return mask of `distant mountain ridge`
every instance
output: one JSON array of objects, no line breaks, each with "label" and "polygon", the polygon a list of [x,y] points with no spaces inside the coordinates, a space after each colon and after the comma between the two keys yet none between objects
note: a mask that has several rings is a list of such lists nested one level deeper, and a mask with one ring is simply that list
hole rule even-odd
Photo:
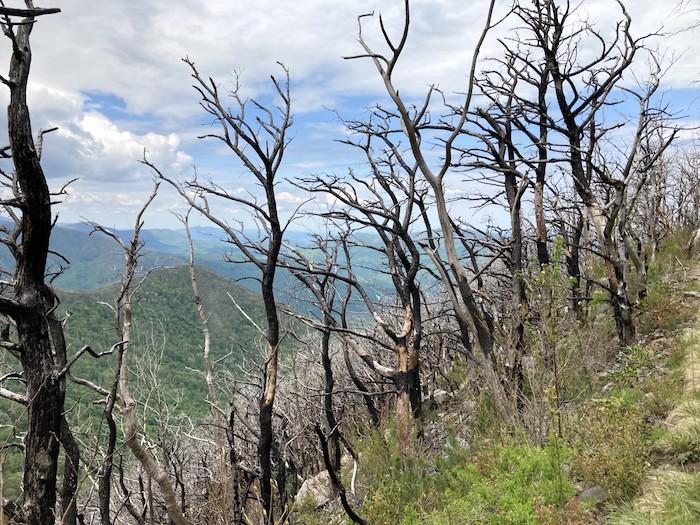
[{"label": "distant mountain ridge", "polygon": [[[49,255],[49,271],[52,275],[52,284],[60,290],[75,291],[95,290],[118,281],[124,266],[123,253],[113,240],[99,233],[92,233],[92,227],[84,223],[54,225],[51,238],[51,249],[53,253]],[[236,252],[231,245],[223,242],[223,234],[215,228],[203,227],[192,227],[197,264],[254,289],[253,282],[244,278],[254,276],[257,270],[251,263],[231,264],[225,260],[226,253],[236,257]],[[154,229],[143,229],[142,234],[144,245],[139,270],[144,271],[162,267],[184,266],[188,259],[188,247],[184,230]],[[0,249],[0,266],[9,269],[13,268],[14,262],[7,248]],[[130,239],[132,231],[125,229],[114,229],[115,233],[124,240]]]},{"label": "distant mountain ridge", "polygon": [[[51,238],[51,249],[53,253],[49,255],[49,270],[53,286],[60,290],[71,291],[87,291],[96,290],[118,281],[124,268],[124,258],[122,250],[113,240],[98,232],[92,233],[92,227],[85,223],[65,223],[54,226]],[[195,251],[196,264],[255,291],[259,292],[258,268],[250,262],[243,261],[239,250],[225,239],[225,234],[215,227],[196,226],[191,228]],[[140,234],[144,244],[139,270],[143,272],[158,268],[183,266],[187,264],[189,256],[187,239],[184,230],[162,229],[143,229]],[[370,268],[376,261],[375,250],[351,247],[355,271],[373,287],[379,287],[385,276],[376,274]],[[277,276],[277,288],[283,300],[287,300],[286,294],[298,285],[288,272],[281,268]],[[285,234],[287,241],[304,249],[311,244],[311,233],[298,231],[290,231]],[[0,247],[0,268],[13,269],[14,262],[7,247]],[[133,231],[126,229],[113,229],[114,233],[126,241],[130,240]],[[357,237],[370,244],[379,240],[360,232]],[[259,232],[250,230],[245,233],[251,238],[259,236]],[[240,262],[232,263],[230,258]]]}]

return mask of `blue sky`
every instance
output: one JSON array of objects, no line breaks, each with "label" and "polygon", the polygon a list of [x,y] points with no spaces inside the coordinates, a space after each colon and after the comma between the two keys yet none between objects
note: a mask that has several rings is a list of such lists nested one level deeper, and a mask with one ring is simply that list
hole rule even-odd
[{"label": "blue sky", "polygon": [[[188,54],[203,72],[225,85],[238,70],[245,94],[264,98],[269,95],[269,74],[278,72],[276,61],[281,59],[291,70],[295,125],[283,175],[289,178],[317,173],[343,172],[349,167],[361,169],[361,158],[353,150],[336,142],[343,137],[343,127],[330,107],[349,117],[361,115],[364,108],[385,98],[381,84],[368,61],[343,61],[342,56],[358,52],[355,17],[362,12],[382,12],[390,31],[397,31],[403,2],[395,0],[254,0],[150,0],[119,2],[107,0],[58,0],[52,3],[64,12],[40,20],[33,35],[34,63],[29,96],[35,128],[58,125],[61,131],[46,139],[44,166],[54,187],[73,177],[80,177],[59,210],[61,221],[72,222],[87,219],[119,227],[128,226],[152,182],[148,170],[138,162],[145,147],[153,161],[175,178],[186,178],[196,166],[200,173],[234,189],[251,187],[250,178],[218,144],[196,140],[206,122],[190,84],[187,67],[179,59]],[[413,0],[413,26],[407,48],[397,73],[397,82],[405,97],[419,97],[433,81],[449,93],[463,88],[469,58],[485,12],[486,0]],[[655,42],[669,62],[673,56],[677,62],[664,81],[669,102],[693,122],[700,122],[697,83],[700,78],[700,38],[697,29],[679,33],[698,12],[676,12],[666,3],[650,0],[626,1],[639,34],[659,29],[662,19],[668,36]],[[177,223],[169,211],[183,209],[173,192],[163,191],[146,220],[150,227],[177,227]],[[620,16],[615,0],[582,0],[582,12],[604,28]],[[290,209],[306,197],[282,181],[283,205]],[[497,38],[509,29],[504,26],[487,39],[483,56],[498,54]],[[376,42],[376,20],[367,25],[367,35]],[[494,210],[484,210],[477,220],[499,213]],[[497,9],[505,10],[510,2],[503,0]],[[460,188],[458,177],[448,183]],[[0,52],[9,56],[6,42]]]}]

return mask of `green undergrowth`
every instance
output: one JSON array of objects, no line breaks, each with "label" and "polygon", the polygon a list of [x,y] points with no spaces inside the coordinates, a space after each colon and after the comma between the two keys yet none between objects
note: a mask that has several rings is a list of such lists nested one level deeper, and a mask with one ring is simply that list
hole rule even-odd
[{"label": "green undergrowth", "polygon": [[655,444],[654,450],[659,457],[656,467],[643,482],[641,493],[638,498],[624,506],[612,515],[610,521],[611,525],[693,525],[700,522],[700,473],[697,469],[700,465],[700,384],[698,374],[700,370],[700,317],[698,317],[694,328],[688,330],[678,341],[678,348],[683,351],[682,369],[683,373],[683,388],[675,406],[666,419],[664,428]]},{"label": "green undergrowth", "polygon": [[682,393],[682,379],[675,364],[678,360],[673,349],[658,349],[651,346],[632,346],[621,354],[615,369],[606,377],[608,381],[598,395],[582,402],[576,408],[567,425],[567,436],[573,450],[572,461],[573,475],[585,486],[603,486],[608,492],[608,504],[616,505],[631,500],[638,492],[649,468],[653,465],[654,448],[662,433],[664,419]]},{"label": "green undergrowth", "polygon": [[[550,315],[551,329],[546,340],[534,325],[527,334],[532,349],[541,341],[553,343],[560,363],[560,405],[555,405],[552,385],[527,393],[538,398],[544,413],[536,423],[547,428],[544,433],[527,424],[505,425],[488,390],[463,393],[473,401],[469,413],[455,417],[466,402],[458,395],[449,405],[426,415],[427,421],[449,436],[445,446],[429,443],[409,458],[401,457],[390,421],[376,431],[355,440],[360,459],[353,506],[371,525],[520,525],[582,525],[604,523],[621,525],[700,524],[700,474],[685,472],[666,473],[662,467],[668,460],[685,469],[700,461],[700,394],[687,388],[689,369],[700,383],[700,353],[693,353],[698,345],[700,326],[693,337],[679,332],[693,320],[698,305],[683,297],[683,290],[700,290],[700,286],[688,279],[691,266],[684,255],[685,240],[680,236],[670,238],[650,267],[644,292],[635,309],[639,342],[621,350],[617,347],[606,301],[590,303],[586,320],[574,324]],[[338,507],[318,512],[307,506],[293,523],[349,523]],[[464,383],[467,371],[458,365],[445,380],[448,391]],[[606,496],[592,502],[581,497],[584,490],[594,488]],[[546,368],[545,358],[533,352],[535,367]],[[561,418],[562,436],[556,437],[557,419]],[[639,283],[632,283],[632,293],[641,292]],[[343,473],[346,486],[350,485],[349,473]],[[556,294],[556,275],[550,284]]]},{"label": "green undergrowth", "polygon": [[492,524],[540,524],[539,515],[551,514],[552,510],[561,507],[574,496],[574,486],[564,467],[570,459],[570,450],[563,444],[553,440],[544,447],[535,447],[523,440],[514,439],[501,443],[484,443],[480,449],[472,452],[453,443],[438,457],[419,456],[410,459],[402,458],[399,451],[387,446],[383,435],[376,433],[364,443],[361,455],[365,470],[360,481],[366,488],[366,499],[360,510],[370,523],[377,525],[401,524],[405,525]]}]

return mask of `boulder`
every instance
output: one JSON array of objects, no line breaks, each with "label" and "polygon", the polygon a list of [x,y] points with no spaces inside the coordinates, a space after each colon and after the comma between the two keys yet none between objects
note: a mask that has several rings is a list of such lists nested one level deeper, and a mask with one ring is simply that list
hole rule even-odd
[{"label": "boulder", "polygon": [[303,482],[296,496],[296,501],[301,502],[311,501],[316,508],[324,506],[330,502],[333,498],[331,482],[328,472],[324,470],[318,474],[307,479]]},{"label": "boulder", "polygon": [[432,397],[436,404],[439,405],[443,404],[445,402],[449,395],[447,391],[440,389],[436,389],[438,390],[435,390]]}]

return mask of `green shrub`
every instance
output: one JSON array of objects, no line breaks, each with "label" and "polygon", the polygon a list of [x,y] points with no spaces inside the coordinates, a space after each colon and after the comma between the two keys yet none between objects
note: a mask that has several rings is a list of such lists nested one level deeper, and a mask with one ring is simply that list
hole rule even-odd
[{"label": "green shrub", "polygon": [[645,475],[651,430],[637,409],[629,407],[627,403],[616,401],[618,398],[613,397],[604,403],[589,403],[581,411],[582,415],[575,423],[572,464],[574,474],[588,485],[601,485],[607,489],[611,500],[615,502],[627,501],[636,494]]},{"label": "green shrub", "polygon": [[541,507],[560,507],[575,494],[571,482],[561,467],[569,459],[569,450],[553,441],[546,448],[537,448],[526,445],[496,446],[479,455],[476,462],[461,468],[446,470],[453,474],[443,493],[441,509],[428,514],[415,523],[438,525],[477,524],[539,524],[538,511]]},{"label": "green shrub", "polygon": [[435,496],[430,486],[429,464],[423,456],[407,458],[402,457],[392,430],[387,430],[385,435],[379,432],[375,432],[363,441],[360,451],[360,472],[359,483],[366,489],[366,502],[362,510],[368,521],[374,525],[401,523],[405,515],[409,514],[416,508],[433,505],[430,500]]},{"label": "green shrub", "polygon": [[452,445],[440,458],[402,459],[396,450],[383,446],[376,448],[383,440],[373,437],[370,447],[363,451],[362,461],[366,468],[366,502],[361,511],[372,525],[402,525],[539,524],[538,513],[544,508],[560,508],[574,496],[573,484],[561,467],[571,458],[569,449],[555,441],[543,448],[520,444],[489,445],[473,456],[466,450]]}]

